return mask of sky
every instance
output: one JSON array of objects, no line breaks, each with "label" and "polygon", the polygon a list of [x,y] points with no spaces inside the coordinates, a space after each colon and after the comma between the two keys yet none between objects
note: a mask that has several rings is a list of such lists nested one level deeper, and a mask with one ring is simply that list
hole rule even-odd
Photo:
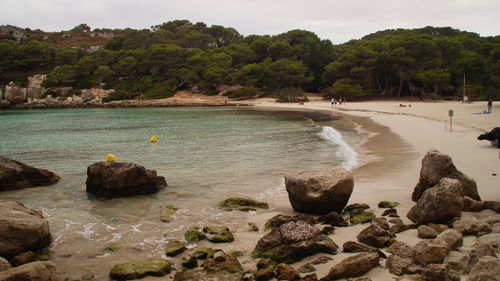
[{"label": "sky", "polygon": [[262,34],[274,35],[297,29],[312,31],[322,39],[329,39],[335,44],[343,43],[353,39],[359,39],[366,35],[381,30],[401,28],[410,29],[428,26],[443,27],[448,26],[465,31],[474,32],[484,36],[500,35],[500,0],[313,0],[174,0],[5,0],[0,0],[0,25],[12,25],[24,28],[39,29],[46,31],[59,31],[68,30],[82,23],[86,23],[92,28],[127,28],[142,29],[173,20],[188,20],[194,23],[202,22],[208,25],[220,25],[234,28],[243,35]]}]

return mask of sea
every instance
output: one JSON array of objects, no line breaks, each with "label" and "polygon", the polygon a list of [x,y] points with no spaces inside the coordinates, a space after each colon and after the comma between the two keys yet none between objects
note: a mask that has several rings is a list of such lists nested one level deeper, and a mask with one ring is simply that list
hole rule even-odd
[{"label": "sea", "polygon": [[[178,107],[174,108],[107,108],[85,109],[0,110],[0,154],[57,173],[62,181],[51,186],[0,192],[0,199],[19,200],[29,207],[41,210],[49,223],[53,240],[49,249],[51,257],[65,277],[76,279],[105,280],[111,265],[133,259],[163,256],[165,244],[172,239],[183,240],[185,231],[193,226],[226,225],[233,231],[256,212],[228,212],[218,209],[217,204],[228,197],[239,196],[269,202],[271,209],[276,200],[287,200],[283,175],[299,171],[323,169],[337,165],[353,170],[361,161],[357,147],[363,137],[352,122],[328,113],[260,109],[251,107]],[[86,194],[86,168],[94,162],[105,161],[106,154],[113,154],[118,162],[133,162],[154,170],[166,179],[168,186],[156,194],[104,200]],[[169,223],[160,221],[161,210],[164,205],[173,205],[179,208]],[[152,135],[159,140],[155,143],[149,142]],[[111,246],[117,251],[107,251]]]}]

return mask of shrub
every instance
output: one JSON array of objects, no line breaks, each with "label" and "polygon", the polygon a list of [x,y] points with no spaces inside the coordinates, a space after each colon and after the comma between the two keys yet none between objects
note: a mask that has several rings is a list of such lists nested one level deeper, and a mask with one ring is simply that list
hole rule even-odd
[{"label": "shrub", "polygon": [[255,97],[256,96],[260,95],[260,92],[258,88],[252,87],[243,87],[232,91],[228,91],[223,95],[233,99],[242,99],[240,100],[247,99],[251,99]]},{"label": "shrub", "polygon": [[273,92],[272,96],[276,98],[278,102],[303,102],[308,101],[308,98],[304,95],[304,91],[300,88],[296,87],[286,87],[288,88],[279,89]]}]

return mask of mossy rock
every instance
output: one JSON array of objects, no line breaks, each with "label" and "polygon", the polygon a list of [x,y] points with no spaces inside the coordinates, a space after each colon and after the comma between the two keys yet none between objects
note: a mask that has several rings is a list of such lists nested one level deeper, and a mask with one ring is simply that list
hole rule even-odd
[{"label": "mossy rock", "polygon": [[249,222],[248,225],[249,226],[248,231],[251,232],[258,232],[259,230],[258,226],[255,223]]},{"label": "mossy rock", "polygon": [[226,243],[234,241],[234,237],[232,233],[228,230],[226,231],[219,232],[214,235],[207,238],[208,240],[209,241],[215,243]]},{"label": "mossy rock", "polygon": [[113,242],[115,243],[111,243],[105,246],[104,251],[105,252],[113,252],[117,251],[119,247],[118,244],[118,243]]},{"label": "mossy rock", "polygon": [[243,256],[245,254],[242,251],[234,250],[230,251],[226,254],[232,256],[236,258]]},{"label": "mossy rock", "polygon": [[364,203],[353,203],[355,204],[351,204],[345,207],[343,211],[346,212],[351,212],[352,210],[359,209],[369,209],[369,205],[368,205]]},{"label": "mossy rock", "polygon": [[374,214],[371,212],[369,212],[365,211],[365,212],[358,214],[352,217],[351,217],[350,221],[352,225],[353,225],[370,222],[375,218],[375,214]]},{"label": "mossy rock", "polygon": [[163,276],[171,272],[172,269],[171,264],[169,261],[161,259],[156,259],[152,258],[147,260],[115,265],[111,270],[109,274],[110,278],[116,280],[130,280],[142,278],[146,276]]},{"label": "mossy rock", "polygon": [[164,207],[161,214],[161,221],[166,222],[170,222],[174,219],[172,219],[172,215],[176,213],[176,212],[179,208],[176,207],[172,205],[168,205]]},{"label": "mossy rock", "polygon": [[190,269],[194,268],[198,266],[197,258],[193,256],[192,256],[187,259],[183,259],[182,263],[181,263],[184,268],[188,268]]},{"label": "mossy rock", "polygon": [[287,258],[276,253],[271,249],[264,250],[260,250],[256,249],[252,252],[252,257],[255,258],[266,258],[271,260],[277,264],[284,263],[288,262],[287,261]]},{"label": "mossy rock", "polygon": [[229,228],[225,226],[206,226],[203,228],[203,232],[211,234],[216,234],[222,232],[229,231]]},{"label": "mossy rock", "polygon": [[256,208],[261,208],[266,209],[270,208],[266,202],[257,201],[252,199],[243,198],[239,197],[230,197],[219,203],[218,206],[223,209],[229,211],[235,210],[244,211],[249,211],[256,210]]},{"label": "mossy rock", "polygon": [[220,249],[216,249],[205,247],[197,247],[192,255],[192,257],[194,257],[197,259],[203,259],[212,258],[215,253],[219,251],[220,251]]},{"label": "mossy rock", "polygon": [[166,247],[165,254],[168,256],[175,256],[183,252],[187,249],[185,245],[180,241],[176,240],[172,240],[168,242]]},{"label": "mossy rock", "polygon": [[378,207],[381,208],[393,208],[399,205],[399,203],[398,202],[388,201],[382,201],[378,203]]},{"label": "mossy rock", "polygon": [[184,235],[186,241],[190,243],[194,243],[207,239],[207,236],[199,230],[199,227],[192,227],[186,231]]}]

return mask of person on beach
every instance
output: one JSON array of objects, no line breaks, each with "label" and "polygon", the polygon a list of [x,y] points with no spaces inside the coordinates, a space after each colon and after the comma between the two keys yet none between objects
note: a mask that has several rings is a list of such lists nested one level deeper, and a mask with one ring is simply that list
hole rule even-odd
[{"label": "person on beach", "polygon": [[487,113],[490,114],[492,113],[492,99],[489,99],[487,103]]},{"label": "person on beach", "polygon": [[332,107],[336,105],[336,101],[335,98],[332,97],[331,100],[331,105]]}]

